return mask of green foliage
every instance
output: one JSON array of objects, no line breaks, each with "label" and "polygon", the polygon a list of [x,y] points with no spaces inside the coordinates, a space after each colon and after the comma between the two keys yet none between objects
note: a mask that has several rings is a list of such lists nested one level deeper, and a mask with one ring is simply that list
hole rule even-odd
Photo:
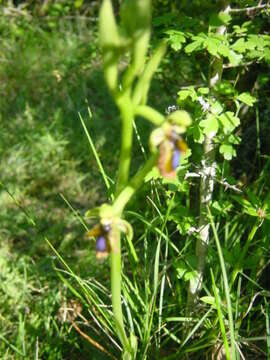
[{"label": "green foliage", "polygon": [[[119,10],[119,2],[114,0],[110,15],[117,38],[116,44],[106,43],[109,32],[104,33],[108,57],[104,64],[112,97],[117,99],[123,90],[130,90],[132,97],[121,98],[120,105],[135,104],[130,113],[136,116],[130,172],[132,200],[125,191],[117,206],[122,212],[123,198],[128,200],[119,225],[129,236],[122,239],[122,302],[125,330],[131,334],[129,340],[139,359],[230,358],[231,338],[235,338],[236,356],[239,348],[245,358],[269,358],[269,233],[270,229],[269,136],[269,8],[246,10],[259,4],[254,1],[234,1],[230,6],[239,12],[220,13],[220,3],[205,1],[178,1],[153,0],[152,38],[145,58],[150,32],[150,15],[141,10],[150,2],[128,2],[127,6],[140,6],[132,12],[141,13],[140,26],[134,25],[136,17]],[[121,119],[103,81],[98,45],[96,20],[99,6],[98,2],[66,0],[43,2],[29,2],[15,6],[5,0],[1,4],[0,31],[1,45],[0,82],[0,173],[1,226],[0,235],[0,358],[7,359],[36,358],[56,359],[73,358],[107,359],[111,356],[120,358],[122,352],[111,309],[110,265],[106,259],[101,263],[95,258],[93,241],[84,235],[92,221],[83,217],[86,210],[110,201],[117,182]],[[168,117],[164,109],[177,104],[181,115],[191,113],[192,123],[187,130],[188,151],[182,156],[176,179],[164,179],[155,166],[142,183],[135,175],[151,149],[147,140],[154,126],[158,127]],[[211,229],[201,293],[191,310],[187,305],[189,284],[196,281],[199,273],[195,244],[200,237],[199,224],[200,210],[199,181],[207,172],[209,163],[202,163],[205,157],[205,141],[210,138],[213,143],[215,162],[213,201],[209,203]],[[222,61],[222,79],[212,86],[210,81]],[[70,314],[79,328],[95,342],[88,341],[72,327]],[[164,58],[165,44],[157,45],[163,38],[168,43],[168,52]],[[227,32],[216,34],[220,26],[226,26]],[[96,350],[97,342],[104,350]],[[142,37],[144,26],[148,35]],[[172,119],[180,114],[171,112]]]}]

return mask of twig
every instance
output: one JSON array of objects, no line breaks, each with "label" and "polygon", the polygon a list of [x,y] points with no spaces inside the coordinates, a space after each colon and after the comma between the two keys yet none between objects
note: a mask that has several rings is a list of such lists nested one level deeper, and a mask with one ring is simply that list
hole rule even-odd
[{"label": "twig", "polygon": [[270,7],[270,5],[268,2],[267,4],[263,4],[251,7],[243,8],[236,8],[232,9],[232,8],[228,11],[231,13],[235,13],[248,12],[246,13],[250,12],[264,9]]},{"label": "twig", "polygon": [[249,66],[256,63],[258,61],[249,61],[251,62],[242,63],[236,64],[238,65],[232,65],[230,62],[229,64],[225,64],[223,65],[223,69],[231,68],[240,67],[244,67]]},{"label": "twig", "polygon": [[[230,189],[236,192],[240,193],[243,191],[236,186],[237,185],[232,185],[227,182],[226,178],[222,179],[219,179],[215,176],[213,176],[213,180],[219,183],[225,187],[225,191],[228,189]],[[205,169],[201,170],[197,171],[199,172],[187,172],[185,176],[185,179],[192,178],[198,178],[200,177],[210,175],[205,173]]]}]

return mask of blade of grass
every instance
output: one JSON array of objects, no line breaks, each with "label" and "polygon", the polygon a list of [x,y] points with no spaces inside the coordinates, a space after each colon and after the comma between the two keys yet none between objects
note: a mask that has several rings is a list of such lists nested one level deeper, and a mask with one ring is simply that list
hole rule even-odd
[{"label": "blade of grass", "polygon": [[79,112],[79,117],[84,130],[88,140],[89,144],[94,156],[100,172],[102,176],[104,182],[109,194],[110,194],[111,200],[115,199],[111,191],[111,186],[109,182],[108,178],[104,170],[104,168],[99,157],[94,144],[90,135],[88,131],[84,121],[80,113]]},{"label": "blade of grass", "polygon": [[79,220],[79,221],[87,232],[89,230],[87,225],[83,219],[78,213],[72,206],[62,193],[59,194],[60,196],[68,206],[71,211],[76,219]]},{"label": "blade of grass", "polygon": [[[160,335],[162,319],[163,302],[165,287],[165,280],[167,268],[167,264],[169,247],[169,240],[168,235],[165,244],[165,250],[164,265],[162,271],[163,271],[163,275],[161,280],[160,295],[159,304],[159,308],[158,333],[158,343],[160,347]],[[169,204],[167,208],[166,215],[165,215],[161,230],[163,234],[173,205],[173,204],[175,196],[175,194],[174,194],[171,199]],[[160,239],[161,241],[161,236]]]},{"label": "blade of grass", "polygon": [[[146,225],[149,229],[155,233],[159,234],[160,236],[166,240],[168,240],[169,245],[174,249],[177,254],[179,254],[179,250],[173,243],[167,235],[162,232],[159,228],[153,225],[142,216],[138,213],[131,211],[126,212],[136,217],[137,218]],[[159,219],[158,217],[157,219]]]},{"label": "blade of grass", "polygon": [[237,264],[236,264],[231,277],[230,282],[230,288],[232,287],[234,283],[237,276],[242,269],[242,267],[241,269],[242,263],[246,255],[250,245],[257,231],[260,226],[260,224],[258,220],[257,219],[250,233],[249,234],[248,238],[240,254]]},{"label": "blade of grass", "polygon": [[220,263],[221,267],[223,281],[226,300],[228,313],[229,323],[230,339],[232,358],[234,360],[236,359],[235,338],[234,331],[234,327],[233,314],[230,295],[230,291],[227,274],[225,264],[221,247],[216,228],[213,219],[212,215],[208,206],[207,207],[208,213],[212,230],[214,235],[214,237],[216,244]]},{"label": "blade of grass", "polygon": [[193,335],[200,327],[204,321],[206,319],[213,309],[211,308],[210,308],[197,323],[187,336],[183,342],[182,341],[181,348],[185,347],[184,346],[190,339]]},{"label": "blade of grass", "polygon": [[226,335],[226,331],[224,321],[224,316],[222,312],[220,301],[216,285],[213,272],[211,268],[210,273],[211,271],[212,287],[214,293],[216,306],[217,308],[217,312],[220,325],[220,328],[224,344],[224,345],[226,356],[227,359],[231,359],[230,351],[229,346],[228,340]]},{"label": "blade of grass", "polygon": [[4,336],[0,334],[0,339],[4,342],[14,351],[22,357],[24,358],[25,356],[22,352],[9,342]]}]

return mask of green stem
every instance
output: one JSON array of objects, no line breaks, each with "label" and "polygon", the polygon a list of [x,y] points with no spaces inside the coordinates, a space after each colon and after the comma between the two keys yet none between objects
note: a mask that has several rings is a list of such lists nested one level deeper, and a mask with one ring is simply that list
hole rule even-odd
[{"label": "green stem", "polygon": [[132,143],[133,133],[133,125],[134,115],[133,106],[131,101],[129,92],[127,91],[121,94],[116,101],[118,106],[120,110],[122,122],[121,148],[119,171],[117,183],[116,188],[116,193],[117,195],[128,182],[130,166],[131,158]]},{"label": "green stem", "polygon": [[165,119],[165,117],[160,113],[156,110],[146,105],[140,105],[135,108],[135,114],[143,117],[150,121],[157,126],[161,126],[163,123]]},{"label": "green stem", "polygon": [[[137,349],[132,349],[129,341],[125,332],[122,309],[121,302],[121,245],[120,232],[118,228],[114,228],[112,236],[113,238],[114,248],[112,249],[110,257],[111,261],[111,281],[112,303],[115,322],[117,333],[122,344],[125,352],[130,354],[130,360],[134,357]],[[128,186],[123,189],[116,199],[113,205],[116,214],[118,214],[120,218],[125,206],[130,199],[133,195],[136,190],[140,187],[143,182],[145,177],[155,164],[157,160],[158,153],[150,158],[146,163],[144,167],[136,174],[130,182]]]},{"label": "green stem", "polygon": [[129,351],[130,347],[128,339],[126,333],[125,333],[123,317],[121,302],[121,245],[120,232],[118,229],[114,229],[114,248],[111,252],[110,260],[111,262],[111,284],[112,300],[112,304],[115,322],[116,327],[119,338],[123,346],[124,350]]},{"label": "green stem", "polygon": [[[134,114],[133,107],[130,97],[130,91],[127,90],[119,95],[115,100],[120,110],[122,123],[121,144],[121,148],[119,170],[116,188],[116,196],[125,187],[128,182],[131,158]],[[113,311],[117,333],[123,347],[124,353],[129,353],[130,355],[132,351],[129,340],[125,332],[121,300],[121,284],[122,280],[121,267],[121,237],[119,229],[116,227],[112,229],[112,233],[114,246],[111,251],[110,259],[111,265],[111,281],[112,303]]]},{"label": "green stem", "polygon": [[134,176],[130,182],[121,192],[115,200],[113,206],[116,214],[118,214],[121,216],[125,206],[136,191],[142,184],[144,180],[145,177],[148,173],[153,167],[156,164],[158,156],[158,152],[157,154],[152,155],[145,164],[143,168],[139,170],[135,176]]},{"label": "green stem", "polygon": [[[120,233],[117,227],[112,235],[114,240],[114,247],[111,252],[111,280],[112,302],[113,310],[117,332],[124,349],[124,352],[129,353],[131,357],[136,353],[136,349],[132,349],[129,341],[125,333],[122,309],[121,302],[121,244]],[[156,164],[158,153],[150,158],[146,163],[144,167],[136,174],[130,182],[128,186],[123,189],[116,199],[113,206],[114,206],[115,214],[121,215],[127,203],[133,195],[143,182],[146,175],[152,168]]]},{"label": "green stem", "polygon": [[[116,213],[121,217],[122,211],[129,200],[142,183],[147,173],[151,170],[157,159],[157,155],[149,159],[143,169],[138,172],[130,182],[129,186],[128,184],[132,146],[133,129],[134,111],[132,102],[130,96],[130,91],[126,90],[115,100],[120,110],[122,122],[122,130],[121,149],[119,171],[116,188],[116,196],[118,196],[113,205]],[[114,316],[117,333],[124,349],[124,354],[129,354],[129,358],[131,359],[135,356],[136,348],[132,349],[132,342],[130,342],[125,332],[121,300],[121,244],[120,231],[116,228],[114,229],[113,240],[114,246],[111,251],[111,280],[112,302]]]}]

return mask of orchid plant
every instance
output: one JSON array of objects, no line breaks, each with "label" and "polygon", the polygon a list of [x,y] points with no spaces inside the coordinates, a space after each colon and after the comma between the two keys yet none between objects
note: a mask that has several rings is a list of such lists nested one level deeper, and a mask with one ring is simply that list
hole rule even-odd
[{"label": "orchid plant", "polygon": [[[135,261],[139,261],[132,243],[133,231],[131,226],[123,217],[123,212],[127,203],[140,186],[153,167],[157,166],[162,176],[172,178],[176,176],[176,171],[180,163],[181,156],[187,151],[187,145],[182,137],[191,123],[191,119],[188,113],[182,110],[176,110],[168,114],[164,115],[147,104],[147,97],[153,75],[158,67],[165,53],[166,46],[163,41],[150,58],[146,61],[150,37],[151,13],[151,0],[127,0],[122,4],[120,12],[121,24],[117,25],[111,1],[103,0],[100,10],[99,21],[99,36],[104,66],[104,76],[109,90],[120,112],[122,124],[121,139],[121,150],[118,177],[112,204],[103,204],[98,208],[87,211],[86,218],[97,218],[97,223],[89,232],[89,236],[96,238],[96,254],[99,259],[110,256],[112,305],[117,333],[123,347],[123,359],[136,359],[137,341],[135,334],[130,332],[129,337],[126,332],[121,303],[121,235],[125,234]],[[150,137],[150,146],[152,154],[141,169],[130,179],[130,168],[132,149],[133,123],[136,116],[141,116],[156,126]],[[119,70],[123,57],[128,54],[130,58],[129,64],[121,74]]]}]

